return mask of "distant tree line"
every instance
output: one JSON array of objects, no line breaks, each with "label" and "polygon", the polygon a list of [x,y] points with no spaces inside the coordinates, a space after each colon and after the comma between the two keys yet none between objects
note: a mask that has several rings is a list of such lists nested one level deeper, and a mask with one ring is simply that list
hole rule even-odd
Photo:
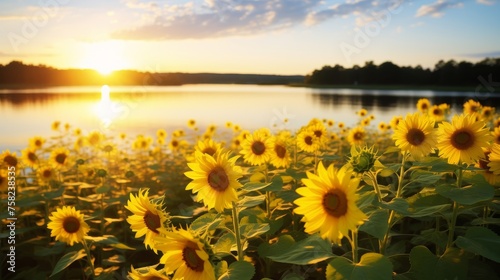
[{"label": "distant tree line", "polygon": [[367,62],[361,67],[356,65],[351,68],[345,68],[341,65],[329,66],[325,66],[318,70],[314,70],[312,74],[305,76],[305,83],[313,85],[399,85],[436,86],[476,86],[482,82],[479,77],[483,77],[484,81],[489,81],[491,74],[491,80],[500,82],[500,58],[487,58],[476,63],[464,61],[458,62],[454,60],[445,61],[441,60],[435,64],[434,70],[425,69],[420,66],[413,67],[409,66],[399,66],[391,62],[385,62],[379,65],[375,65],[372,60]]},{"label": "distant tree line", "polygon": [[304,79],[303,75],[286,76],[282,75],[240,74],[193,73],[157,73],[143,72],[132,70],[123,70],[115,71],[107,75],[101,75],[98,71],[90,69],[58,69],[44,65],[31,65],[25,64],[20,61],[13,61],[5,65],[0,65],[0,86],[6,87],[45,86],[95,85],[100,85],[104,84],[113,85],[170,85],[193,84],[205,83],[220,84],[279,84],[302,83]]}]

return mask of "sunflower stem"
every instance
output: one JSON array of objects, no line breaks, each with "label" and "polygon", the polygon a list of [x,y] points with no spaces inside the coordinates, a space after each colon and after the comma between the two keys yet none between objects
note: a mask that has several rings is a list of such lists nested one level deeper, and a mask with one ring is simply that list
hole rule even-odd
[{"label": "sunflower stem", "polygon": [[83,246],[86,253],[87,258],[91,271],[91,275],[92,279],[95,278],[96,274],[95,276],[94,264],[93,264],[90,252],[90,248],[89,247],[86,240],[84,239],[82,243],[83,243]]},{"label": "sunflower stem", "polygon": [[243,250],[241,240],[240,228],[238,215],[238,211],[236,203],[233,200],[232,205],[232,209],[233,223],[234,231],[236,239],[237,251],[237,257],[238,261],[243,261],[244,259]]},{"label": "sunflower stem", "polygon": [[368,174],[370,178],[371,179],[375,190],[377,194],[378,200],[380,202],[382,202],[382,196],[379,185],[378,184],[377,180],[376,175],[373,171],[369,171]]},{"label": "sunflower stem", "polygon": [[352,254],[353,264],[357,264],[359,262],[358,257],[358,234],[357,229],[351,231],[352,239],[351,238]]},{"label": "sunflower stem", "polygon": [[[455,200],[453,203],[452,217],[449,226],[448,238],[447,242],[446,249],[450,248],[453,244],[454,234],[458,212],[459,205]],[[463,169],[460,167],[457,171],[457,188],[461,188],[462,183],[462,179]]]},{"label": "sunflower stem", "polygon": [[[392,225],[395,215],[395,214],[394,210],[390,210],[389,215],[388,222],[388,226],[386,232],[382,241],[381,241],[379,250],[380,254],[384,254],[389,241],[389,236]],[[405,174],[404,166],[406,157],[408,157],[406,153],[402,156],[400,172],[398,179],[398,183],[395,198],[399,198],[401,194],[402,187],[403,181]]]}]

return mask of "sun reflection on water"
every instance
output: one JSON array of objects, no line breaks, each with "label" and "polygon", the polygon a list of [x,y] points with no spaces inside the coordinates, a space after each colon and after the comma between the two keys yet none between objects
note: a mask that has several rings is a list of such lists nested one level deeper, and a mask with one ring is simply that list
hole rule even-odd
[{"label": "sun reflection on water", "polygon": [[119,116],[122,111],[118,103],[112,101],[110,97],[110,89],[108,85],[103,85],[101,88],[101,100],[93,107],[93,111],[98,118],[101,122],[104,128],[109,128],[113,121]]}]

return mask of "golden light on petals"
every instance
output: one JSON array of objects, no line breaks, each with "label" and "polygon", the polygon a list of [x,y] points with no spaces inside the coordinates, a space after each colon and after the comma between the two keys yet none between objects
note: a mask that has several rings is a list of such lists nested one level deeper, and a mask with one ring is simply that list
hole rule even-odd
[{"label": "golden light on petals", "polygon": [[413,114],[408,114],[403,120],[399,121],[398,125],[395,130],[392,138],[395,142],[395,145],[400,148],[402,152],[408,152],[418,159],[429,154],[434,148],[436,144],[436,131],[434,127],[434,120],[425,115],[420,115],[418,112]]},{"label": "golden light on petals", "polygon": [[50,222],[47,224],[47,228],[51,230],[51,236],[56,238],[56,240],[64,242],[71,246],[75,243],[79,243],[83,241],[87,233],[90,229],[86,222],[84,220],[84,216],[72,206],[64,206],[61,208],[57,208],[57,209],[49,218]]}]

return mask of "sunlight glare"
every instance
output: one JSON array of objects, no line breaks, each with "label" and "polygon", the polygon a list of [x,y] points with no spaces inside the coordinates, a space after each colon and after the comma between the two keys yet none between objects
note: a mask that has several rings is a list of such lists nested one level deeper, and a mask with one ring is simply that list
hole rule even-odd
[{"label": "sunlight glare", "polygon": [[107,75],[114,71],[123,69],[130,68],[130,64],[126,57],[124,53],[123,44],[117,41],[107,41],[105,42],[98,42],[85,45],[84,48],[81,63],[80,62],[81,68],[88,68],[97,70],[101,75]]},{"label": "sunlight glare", "polygon": [[95,114],[100,120],[105,128],[109,128],[112,122],[120,115],[122,111],[118,103],[111,101],[110,96],[110,89],[108,85],[103,85],[101,88],[101,101],[94,106],[93,110]]}]

